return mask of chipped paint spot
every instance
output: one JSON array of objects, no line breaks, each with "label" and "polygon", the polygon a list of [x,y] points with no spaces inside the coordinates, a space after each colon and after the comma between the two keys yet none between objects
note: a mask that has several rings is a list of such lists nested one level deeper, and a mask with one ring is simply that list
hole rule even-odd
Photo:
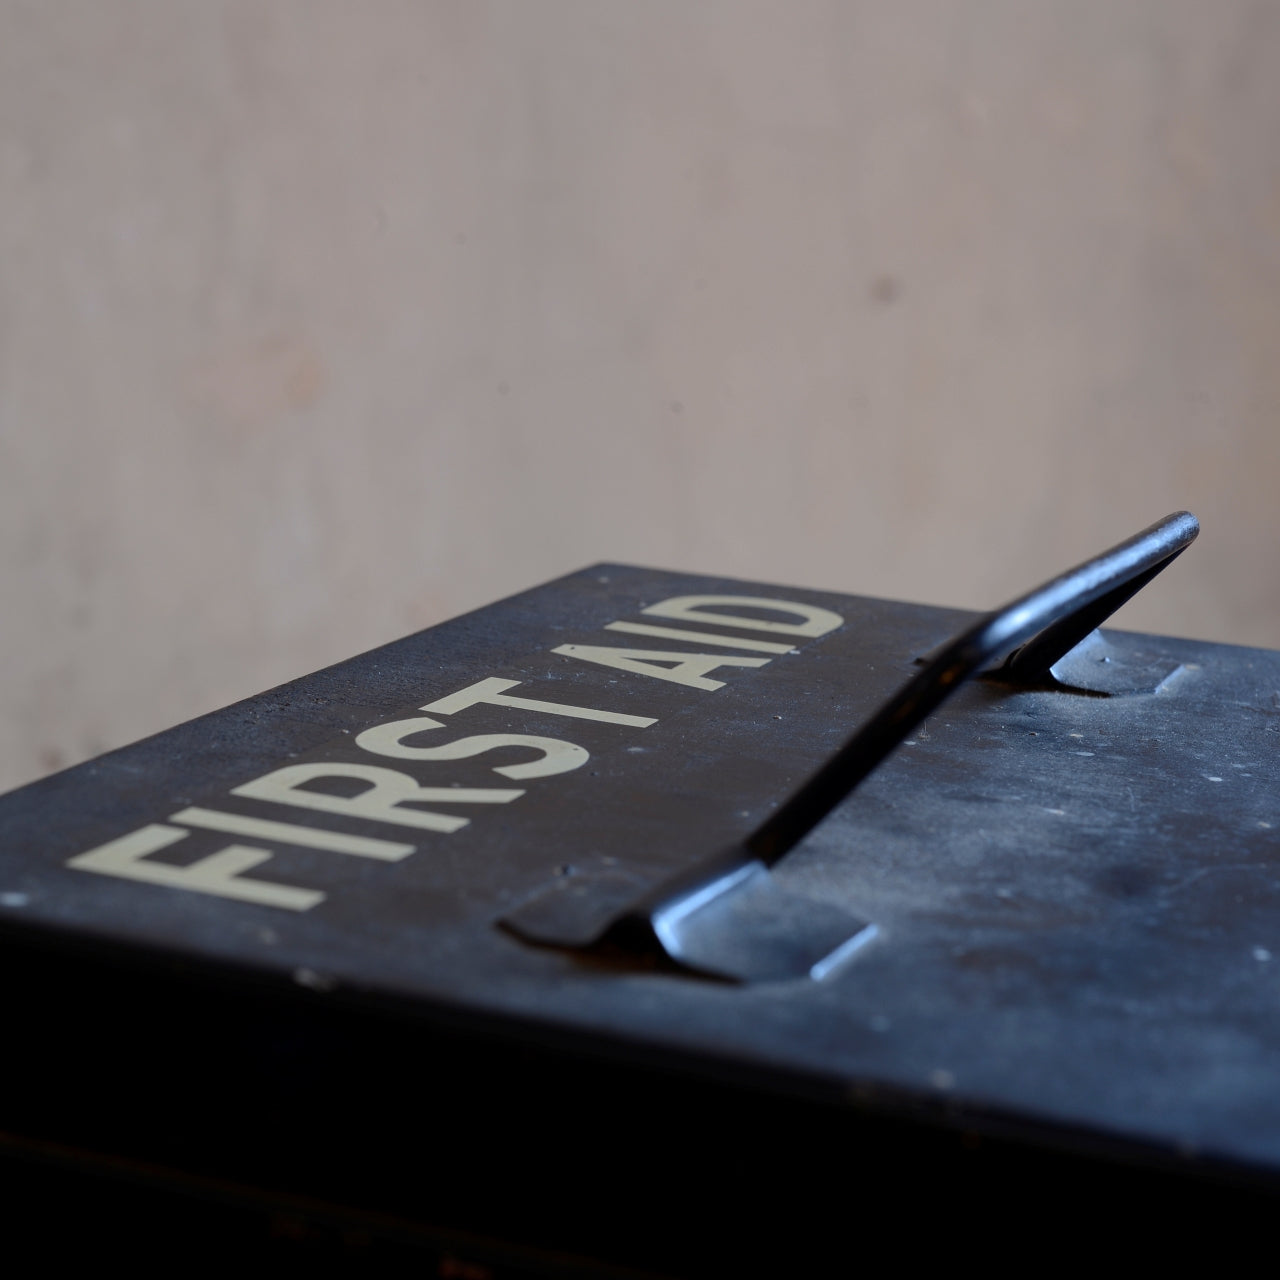
[{"label": "chipped paint spot", "polygon": [[312,990],[324,992],[331,990],[337,984],[331,976],[325,975],[306,967],[299,967],[293,971],[293,979],[297,984]]}]

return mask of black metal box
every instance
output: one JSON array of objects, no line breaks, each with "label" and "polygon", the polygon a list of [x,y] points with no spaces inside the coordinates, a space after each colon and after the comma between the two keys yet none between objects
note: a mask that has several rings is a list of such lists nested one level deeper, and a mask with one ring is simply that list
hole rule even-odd
[{"label": "black metal box", "polygon": [[[895,692],[939,671],[938,646],[992,622],[952,610],[606,564],[576,573],[50,777],[0,799],[0,931],[7,1027],[0,1106],[11,1221],[61,1252],[91,1243],[166,1250],[202,1231],[209,1250],[324,1249],[366,1258],[422,1249],[444,1274],[561,1273],[617,1267],[669,1274],[858,1258],[880,1217],[909,1208],[934,1246],[981,1238],[1012,1218],[1081,1236],[1121,1221],[1176,1250],[1198,1235],[1266,1225],[1280,1161],[1280,653],[1116,632],[1097,634],[1018,681],[994,669],[899,719],[872,758],[846,764],[829,817],[822,802],[782,840],[777,816]],[[1108,578],[1093,593],[1114,607],[1118,589]]]}]

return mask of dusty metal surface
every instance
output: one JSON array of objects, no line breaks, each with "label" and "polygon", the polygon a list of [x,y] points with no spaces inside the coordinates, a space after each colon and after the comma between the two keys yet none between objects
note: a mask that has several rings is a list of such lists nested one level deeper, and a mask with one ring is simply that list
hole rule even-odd
[{"label": "dusty metal surface", "polygon": [[[1263,1187],[1280,1172],[1280,654],[1109,631],[1105,643],[1117,667],[1168,672],[1149,691],[1112,696],[976,682],[963,688],[772,871],[785,892],[873,926],[873,935],[821,978],[734,985],[526,944],[496,923],[556,880],[608,873],[619,899],[748,834],[936,647],[974,617],[956,611],[618,566],[596,566],[231,707],[0,798],[0,941],[38,989],[43,955],[65,956],[61,969],[126,955],[170,981],[243,984],[282,1002],[421,1022],[422,1034],[452,1017],[557,1052],[591,1040],[673,1071],[735,1077],[865,1113],[917,1105],[928,1123],[1012,1132],[1033,1142],[1073,1134],[1105,1153],[1163,1155],[1186,1168],[1226,1168]],[[656,637],[608,625],[682,627],[741,641],[777,639],[741,619],[790,624],[789,653]],[[662,601],[712,595],[719,625],[645,613]],[[355,815],[351,798],[370,784],[388,806],[379,817]],[[817,610],[841,619],[822,635],[793,633]],[[427,759],[411,752],[482,735],[487,740]],[[268,855],[230,865],[216,856],[232,844]],[[243,1069],[270,1093],[271,1057]],[[726,659],[697,670],[659,652]],[[397,797],[369,769],[399,770]],[[648,653],[614,666],[605,649]],[[544,707],[466,700],[480,693]],[[539,738],[501,746],[488,734]],[[161,865],[174,883],[143,882]],[[364,738],[377,725],[416,722]],[[779,601],[773,612],[741,597]]]}]

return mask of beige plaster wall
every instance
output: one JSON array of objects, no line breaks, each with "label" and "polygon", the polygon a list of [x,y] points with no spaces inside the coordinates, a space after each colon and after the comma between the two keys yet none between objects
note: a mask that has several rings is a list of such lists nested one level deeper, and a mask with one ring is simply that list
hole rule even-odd
[{"label": "beige plaster wall", "polygon": [[581,564],[611,558],[946,603],[989,606],[1176,507],[1191,507],[1206,525],[1201,541],[1123,620],[1125,625],[1280,647],[1280,429],[1280,7],[1266,0],[885,0],[494,0],[37,0],[0,0],[0,785],[15,784]]}]

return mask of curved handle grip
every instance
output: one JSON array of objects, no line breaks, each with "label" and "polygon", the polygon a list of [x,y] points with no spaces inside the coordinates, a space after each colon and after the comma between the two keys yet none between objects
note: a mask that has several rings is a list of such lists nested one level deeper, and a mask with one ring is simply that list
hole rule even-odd
[{"label": "curved handle grip", "polygon": [[897,745],[965,681],[1008,655],[1001,677],[1017,683],[1035,683],[1046,678],[1050,667],[1178,556],[1198,536],[1199,523],[1191,513],[1179,511],[1098,556],[1074,568],[982,618],[950,643],[852,735],[834,756],[744,842],[751,855],[767,865],[775,863],[857,786]]},{"label": "curved handle grip", "polygon": [[874,932],[874,927],[832,906],[785,894],[768,871],[964,681],[1005,658],[1001,679],[1032,684],[1045,680],[1052,665],[1177,556],[1196,537],[1200,525],[1189,513],[1177,513],[981,619],[952,641],[850,737],[836,754],[745,840],[719,850],[636,896],[633,884],[565,880],[502,918],[503,926],[531,943],[585,949],[611,944],[639,954],[659,954],[693,972],[739,980],[821,975]]}]

